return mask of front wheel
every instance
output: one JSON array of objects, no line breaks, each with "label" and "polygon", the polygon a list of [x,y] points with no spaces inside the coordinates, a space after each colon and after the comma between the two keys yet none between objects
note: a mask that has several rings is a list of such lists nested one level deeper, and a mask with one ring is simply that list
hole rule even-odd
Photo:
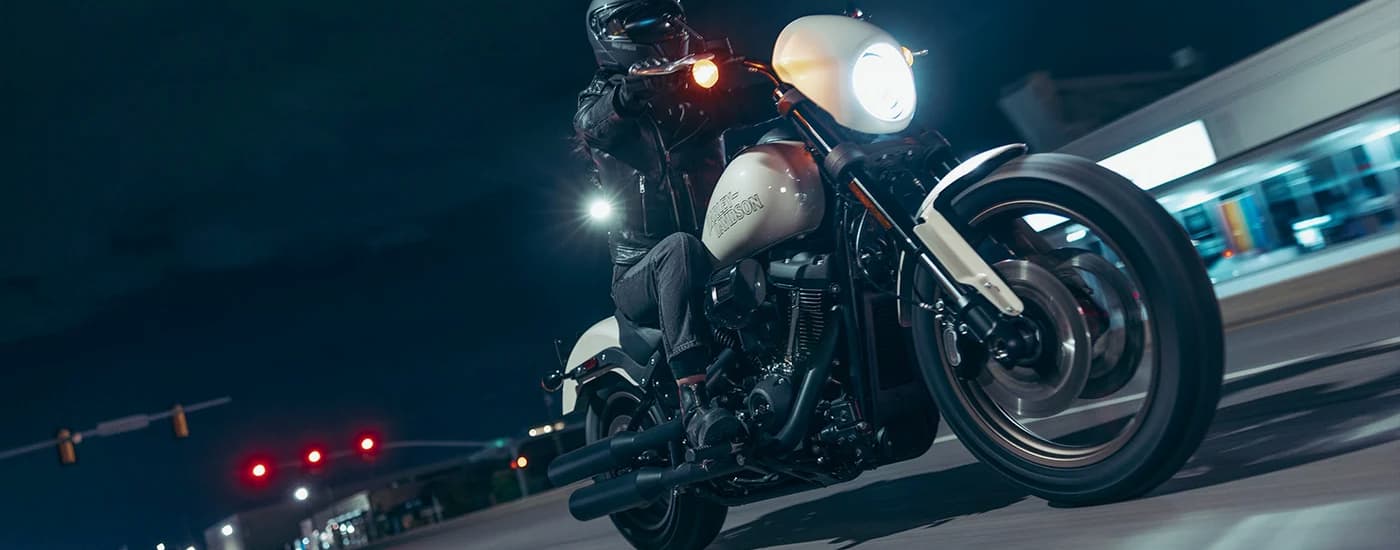
[{"label": "front wheel", "polygon": [[[727,507],[705,499],[693,493],[677,493],[673,492],[648,506],[611,515],[610,519],[623,537],[636,548],[643,550],[699,550],[709,545],[719,533],[727,516]],[[664,412],[654,399],[650,407],[641,408],[642,396],[635,390],[625,387],[600,399],[597,407],[590,407],[586,427],[587,442],[591,443],[627,430],[643,430],[657,425],[664,421]],[[676,462],[675,457],[655,456],[655,466],[669,466]]]},{"label": "front wheel", "polygon": [[[967,228],[966,235],[1025,303],[1024,316],[1039,338],[1039,353],[1010,365],[984,354],[958,352],[957,328],[932,308],[918,308],[913,327],[917,354],[928,385],[950,427],[975,456],[1033,494],[1057,503],[1076,505],[1098,504],[1140,496],[1171,477],[1201,444],[1218,402],[1223,371],[1223,338],[1221,320],[1212,285],[1187,235],[1155,200],[1121,176],[1079,157],[1049,154],[1018,158],[952,199],[953,221]],[[938,298],[932,277],[924,271],[915,279],[920,300],[929,304]]]}]

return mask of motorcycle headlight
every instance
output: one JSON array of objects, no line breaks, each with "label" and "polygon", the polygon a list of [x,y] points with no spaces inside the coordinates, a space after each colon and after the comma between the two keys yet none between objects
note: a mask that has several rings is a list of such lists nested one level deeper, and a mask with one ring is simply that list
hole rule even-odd
[{"label": "motorcycle headlight", "polygon": [[874,117],[883,121],[896,122],[912,117],[917,99],[912,71],[903,53],[897,46],[887,43],[876,43],[866,48],[856,61],[852,75],[854,93],[861,107]]}]

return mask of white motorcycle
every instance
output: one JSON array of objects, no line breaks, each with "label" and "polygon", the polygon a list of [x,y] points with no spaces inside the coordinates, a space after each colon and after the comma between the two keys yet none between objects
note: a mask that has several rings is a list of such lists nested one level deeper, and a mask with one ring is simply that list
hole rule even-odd
[{"label": "white motorcycle", "polygon": [[1214,414],[1222,383],[1223,347],[1221,320],[1210,281],[1184,230],[1148,194],[1121,176],[1085,159],[1059,154],[1027,155],[1024,145],[1007,145],[958,162],[941,136],[907,132],[916,106],[912,52],[884,31],[859,17],[820,15],[796,19],[779,35],[770,65],[713,52],[633,71],[642,75],[691,72],[697,82],[711,85],[731,66],[771,78],[775,108],[801,139],[761,142],[735,156],[718,182],[705,217],[702,240],[720,266],[705,291],[706,311],[719,344],[708,392],[743,421],[748,431],[729,446],[698,451],[685,442],[674,380],[659,352],[659,332],[610,317],[589,329],[573,347],[564,369],[546,376],[545,387],[562,390],[565,413],[586,411],[588,446],[558,457],[548,468],[553,484],[595,479],[570,495],[570,512],[581,521],[609,515],[623,535],[638,548],[697,549],[709,545],[722,527],[728,508],[853,479],[865,470],[918,457],[932,447],[941,417],[975,457],[1034,495],[1072,506],[1105,503],[1142,495],[1172,476],[1198,447]]}]

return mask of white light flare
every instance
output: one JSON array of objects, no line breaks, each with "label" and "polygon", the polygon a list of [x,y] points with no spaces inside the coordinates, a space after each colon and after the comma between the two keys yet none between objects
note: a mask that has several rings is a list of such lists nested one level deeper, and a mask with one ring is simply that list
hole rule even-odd
[{"label": "white light flare", "polygon": [[1104,159],[1099,164],[1117,172],[1145,190],[1153,188],[1214,164],[1217,160],[1211,139],[1203,121],[1197,120],[1160,135],[1138,145]]},{"label": "white light flare", "polygon": [[599,198],[591,201],[588,206],[588,214],[590,219],[596,222],[604,222],[610,220],[613,214],[613,205],[607,200]]}]

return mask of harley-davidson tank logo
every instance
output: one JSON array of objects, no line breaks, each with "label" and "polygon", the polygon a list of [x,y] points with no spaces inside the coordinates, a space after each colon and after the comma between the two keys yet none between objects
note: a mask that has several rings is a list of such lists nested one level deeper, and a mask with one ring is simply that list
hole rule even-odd
[{"label": "harley-davidson tank logo", "polygon": [[757,212],[765,207],[759,195],[754,194],[741,199],[738,192],[730,192],[715,199],[712,203],[711,212],[709,223],[713,228],[715,236],[719,237],[745,218]]}]

